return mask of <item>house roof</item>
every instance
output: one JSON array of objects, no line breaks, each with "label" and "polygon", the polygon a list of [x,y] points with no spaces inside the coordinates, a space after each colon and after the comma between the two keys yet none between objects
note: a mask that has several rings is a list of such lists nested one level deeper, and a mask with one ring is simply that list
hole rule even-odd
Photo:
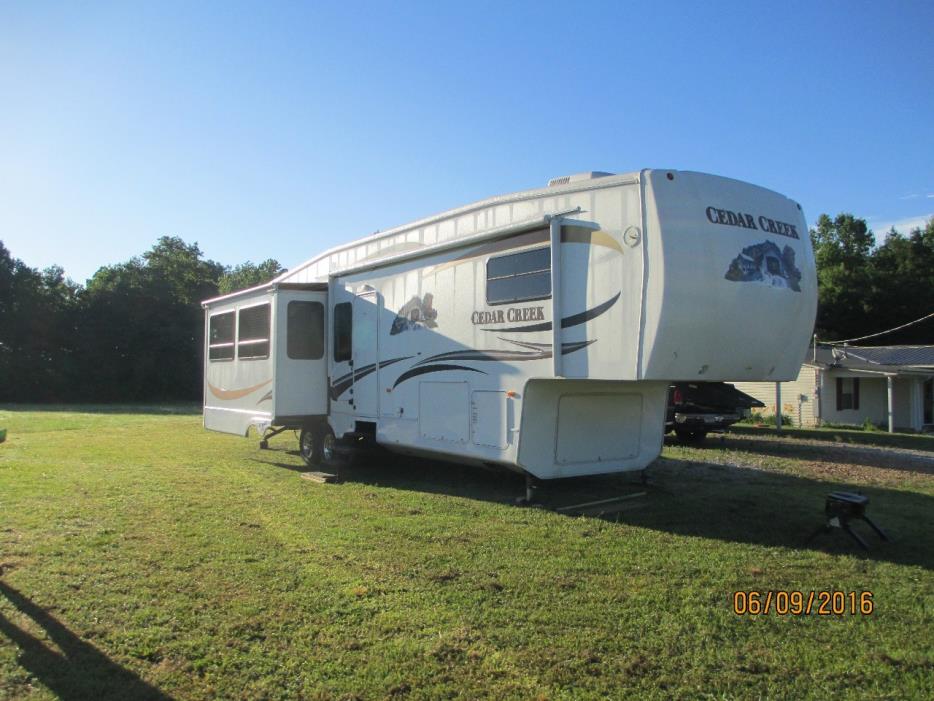
[{"label": "house roof", "polygon": [[838,368],[856,371],[891,374],[934,374],[934,345],[890,346],[828,346],[818,345],[815,362],[813,348],[809,349],[805,363],[827,369]]}]

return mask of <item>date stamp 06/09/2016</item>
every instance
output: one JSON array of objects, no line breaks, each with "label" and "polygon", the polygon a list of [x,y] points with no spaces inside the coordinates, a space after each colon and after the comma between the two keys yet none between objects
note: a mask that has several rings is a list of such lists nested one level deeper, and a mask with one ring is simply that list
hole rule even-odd
[{"label": "date stamp 06/09/2016", "polygon": [[732,599],[733,613],[742,616],[753,616],[773,614],[780,615],[817,615],[822,616],[871,615],[874,610],[873,592],[869,591],[788,591],[784,590],[772,591],[741,590],[733,593]]}]

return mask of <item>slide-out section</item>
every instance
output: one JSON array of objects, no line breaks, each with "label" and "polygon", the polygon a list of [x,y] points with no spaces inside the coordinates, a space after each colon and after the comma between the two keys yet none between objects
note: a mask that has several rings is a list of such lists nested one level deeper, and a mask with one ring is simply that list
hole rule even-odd
[{"label": "slide-out section", "polygon": [[267,286],[222,297],[205,303],[204,425],[207,429],[244,436],[251,426],[261,428],[271,425],[300,426],[308,416],[323,415],[327,413],[327,367],[325,329],[327,302],[326,285],[297,285]]}]

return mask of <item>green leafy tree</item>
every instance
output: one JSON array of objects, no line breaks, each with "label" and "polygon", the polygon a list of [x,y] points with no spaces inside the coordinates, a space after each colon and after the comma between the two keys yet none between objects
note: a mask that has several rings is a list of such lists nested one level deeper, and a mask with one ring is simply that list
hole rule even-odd
[{"label": "green leafy tree", "polygon": [[62,398],[69,394],[73,368],[71,349],[73,344],[74,314],[79,287],[64,277],[62,269],[54,266],[40,272],[13,257],[0,241],[0,399],[8,401],[38,401]]},{"label": "green leafy tree", "polygon": [[817,220],[816,227],[810,230],[817,268],[819,298],[816,332],[821,339],[832,340],[854,337],[866,332],[872,284],[871,256],[874,238],[865,221],[845,212],[832,219],[824,213]]},{"label": "green leafy tree", "polygon": [[286,271],[275,259],[268,259],[256,265],[250,261],[227,270],[219,282],[219,293],[226,294],[266,283]]},{"label": "green leafy tree", "polygon": [[[883,243],[874,251],[871,261],[872,287],[869,316],[876,327],[866,331],[870,333],[902,325],[934,312],[934,217],[922,228],[913,229],[906,237],[893,229],[888,232]],[[934,319],[897,332],[880,337],[877,342],[887,344],[934,344]]]},{"label": "green leafy tree", "polygon": [[[203,314],[199,301],[218,294],[218,281],[225,269],[220,264],[203,259],[197,244],[188,244],[176,237],[162,237],[150,251],[125,263],[100,268],[89,282],[82,310],[80,355],[85,369],[83,395],[99,400],[140,400],[193,399],[200,396],[201,357],[203,352]],[[107,362],[95,362],[103,357]]]}]

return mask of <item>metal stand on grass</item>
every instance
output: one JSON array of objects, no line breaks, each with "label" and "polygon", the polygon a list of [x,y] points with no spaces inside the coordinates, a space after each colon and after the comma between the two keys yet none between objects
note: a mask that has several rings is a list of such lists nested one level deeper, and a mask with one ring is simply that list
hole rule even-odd
[{"label": "metal stand on grass", "polygon": [[850,521],[857,520],[865,521],[884,542],[890,540],[886,533],[865,514],[868,503],[868,497],[861,494],[846,492],[832,492],[827,497],[825,503],[825,512],[828,520],[808,538],[805,543],[809,543],[821,533],[830,533],[835,528],[839,528],[850,536],[865,550],[869,551],[869,546],[863,538],[851,528]]}]

